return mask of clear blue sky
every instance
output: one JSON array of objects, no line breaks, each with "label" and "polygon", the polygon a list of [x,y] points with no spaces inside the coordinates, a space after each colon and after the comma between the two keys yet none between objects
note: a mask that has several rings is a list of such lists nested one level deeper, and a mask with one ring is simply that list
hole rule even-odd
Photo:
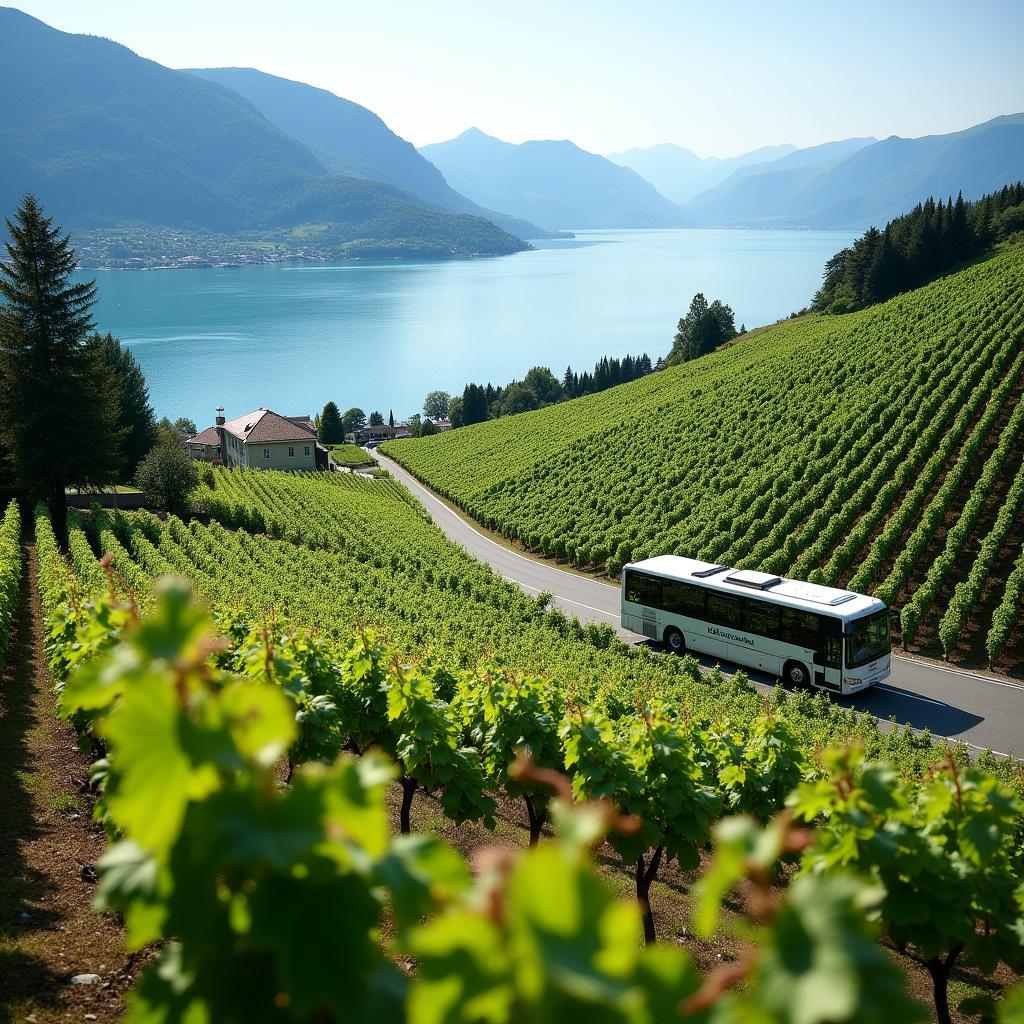
[{"label": "clear blue sky", "polygon": [[513,142],[534,138],[568,138],[597,153],[673,141],[705,155],[731,155],[757,146],[787,142],[802,146],[847,136],[915,136],[957,130],[996,115],[1024,110],[1024,3],[1019,0],[812,2],[646,0],[252,0],[25,0],[16,6],[60,29],[108,36],[167,66],[249,66],[323,87],[374,109],[398,133],[419,145],[448,138],[472,125]]}]

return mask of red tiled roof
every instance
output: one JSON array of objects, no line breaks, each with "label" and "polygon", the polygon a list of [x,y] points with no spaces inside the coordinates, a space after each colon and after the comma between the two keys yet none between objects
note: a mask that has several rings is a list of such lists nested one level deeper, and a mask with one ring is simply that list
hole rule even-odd
[{"label": "red tiled roof", "polygon": [[219,434],[215,426],[210,426],[198,434],[188,439],[188,443],[192,444],[209,445],[219,445],[220,441]]}]

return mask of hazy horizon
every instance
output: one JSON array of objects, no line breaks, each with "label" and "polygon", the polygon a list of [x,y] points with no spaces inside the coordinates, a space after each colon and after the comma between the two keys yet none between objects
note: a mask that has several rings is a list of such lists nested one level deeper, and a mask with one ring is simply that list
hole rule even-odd
[{"label": "hazy horizon", "polygon": [[169,67],[248,66],[326,89],[375,111],[398,134],[419,146],[450,139],[472,126],[504,140],[566,139],[599,154],[674,142],[703,156],[727,157],[768,145],[810,146],[846,137],[943,135],[1024,108],[1024,63],[1019,60],[1019,41],[1024,35],[1024,7],[1004,0],[975,4],[968,20],[957,3],[863,3],[855,12],[797,2],[771,9],[743,0],[714,11],[664,0],[647,0],[626,11],[613,2],[523,0],[513,11],[494,3],[442,0],[430,6],[385,0],[368,10],[322,0],[296,0],[285,9],[270,0],[181,0],[173,8],[115,0],[26,0],[13,6],[64,31],[106,36]]}]

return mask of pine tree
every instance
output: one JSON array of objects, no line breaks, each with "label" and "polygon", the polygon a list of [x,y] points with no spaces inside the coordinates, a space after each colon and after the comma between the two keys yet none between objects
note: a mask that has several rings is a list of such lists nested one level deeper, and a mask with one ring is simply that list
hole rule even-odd
[{"label": "pine tree", "polygon": [[[124,479],[132,479],[141,461],[157,441],[156,422],[144,376],[130,349],[122,346],[119,340],[108,332],[104,335],[95,332],[88,341],[96,350],[98,358],[112,373],[117,383],[119,414],[118,420]],[[192,434],[196,433],[195,424],[180,416],[173,426]]]},{"label": "pine tree", "polygon": [[395,420],[393,410],[389,410],[389,416],[388,423],[391,428],[394,428],[395,424]]},{"label": "pine tree", "polygon": [[328,401],[325,405],[320,417],[318,437],[320,441],[326,445],[341,444],[344,440],[344,427],[338,406],[334,401]]},{"label": "pine tree", "polygon": [[96,292],[95,282],[71,283],[77,261],[68,236],[55,226],[32,195],[26,195],[6,227],[11,240],[5,244],[9,261],[0,265],[0,406],[0,449],[6,450],[14,486],[25,501],[49,500],[55,532],[62,541],[66,538],[67,486],[105,486],[116,482],[120,466],[117,385],[109,368],[100,363],[96,348],[88,343]]}]

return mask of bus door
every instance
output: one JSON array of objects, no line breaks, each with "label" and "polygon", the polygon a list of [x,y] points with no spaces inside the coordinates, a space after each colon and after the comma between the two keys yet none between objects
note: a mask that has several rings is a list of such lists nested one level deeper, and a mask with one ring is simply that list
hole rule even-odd
[{"label": "bus door", "polygon": [[817,648],[814,653],[814,666],[815,684],[830,689],[841,690],[842,644],[841,622],[832,627],[831,620],[825,619],[822,624],[822,634]]}]

